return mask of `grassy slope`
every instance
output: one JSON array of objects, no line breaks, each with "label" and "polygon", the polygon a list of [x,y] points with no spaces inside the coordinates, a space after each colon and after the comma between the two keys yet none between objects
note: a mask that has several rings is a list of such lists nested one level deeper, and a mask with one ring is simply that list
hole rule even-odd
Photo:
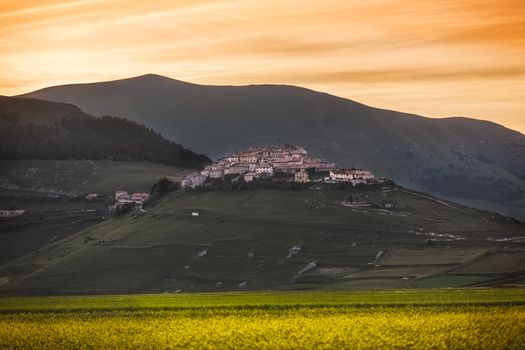
[{"label": "grassy slope", "polygon": [[104,201],[93,202],[89,201],[73,201],[67,198],[56,198],[28,192],[12,191],[0,191],[0,194],[12,196],[8,201],[2,196],[0,200],[1,209],[13,206],[27,210],[26,214],[21,217],[0,219],[0,264],[4,264],[35,251],[49,243],[58,241],[89,227],[101,222],[103,217],[107,215],[107,206]]},{"label": "grassy slope", "polygon": [[153,183],[163,176],[167,177],[174,181],[180,180],[183,176],[192,170],[182,168],[144,162],[118,162],[106,160],[99,161],[83,160],[0,160],[0,188],[9,189],[18,189],[51,192],[88,192],[111,193],[118,189],[122,189],[130,191],[149,191]]},{"label": "grassy slope", "polygon": [[[495,242],[486,239],[523,235],[523,225],[500,223],[490,220],[490,215],[393,187],[380,189],[279,191],[273,190],[258,190],[241,192],[173,193],[148,213],[110,220],[42,249],[38,254],[32,254],[0,268],[0,276],[8,276],[12,280],[1,287],[4,293],[45,294],[64,294],[153,293],[159,292],[282,289],[342,289],[409,288],[442,275],[451,275],[455,270],[490,256],[491,251],[503,250],[517,260],[522,259],[524,247],[521,243]],[[352,273],[385,269],[381,264],[383,257],[386,262],[404,260],[404,267],[427,267],[432,271],[410,279],[413,273],[399,272],[375,278],[352,278]],[[382,199],[394,199],[400,206],[400,212],[391,213],[370,209],[353,209],[339,204],[350,195],[373,203]],[[524,273],[502,269],[491,275],[491,280],[500,284],[521,282]],[[448,237],[441,237],[430,246],[425,243],[432,233],[460,236],[465,240],[452,240]],[[425,261],[424,257],[429,254],[441,257],[437,263]],[[300,252],[288,258],[290,248],[295,245],[302,247]],[[433,284],[439,287],[459,284],[439,280]],[[311,262],[316,262],[317,268],[300,273]],[[198,218],[191,215],[192,211],[199,211]],[[23,268],[33,273],[17,273]],[[378,251],[385,251],[384,255],[378,259]],[[86,242],[86,237],[92,237],[93,241]]]},{"label": "grassy slope", "polygon": [[[143,162],[82,161],[26,160],[7,161],[0,159],[0,209],[14,208],[27,210],[27,214],[20,218],[0,219],[0,265],[35,251],[47,244],[58,241],[100,222],[107,214],[107,209],[115,190],[142,191],[149,192],[153,183],[164,176],[176,181],[191,170]],[[79,192],[92,192],[106,194],[103,198],[97,201],[75,200],[68,196],[56,197],[55,194],[70,194]]]}]

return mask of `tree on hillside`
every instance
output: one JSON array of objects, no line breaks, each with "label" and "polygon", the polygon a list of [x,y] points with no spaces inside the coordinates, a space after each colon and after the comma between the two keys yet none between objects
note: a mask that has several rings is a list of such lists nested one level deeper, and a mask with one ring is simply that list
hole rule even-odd
[{"label": "tree on hillside", "polygon": [[176,190],[177,186],[172,181],[165,177],[159,179],[152,187],[151,191],[150,191],[152,195],[157,193],[161,195],[162,196],[174,190]]}]

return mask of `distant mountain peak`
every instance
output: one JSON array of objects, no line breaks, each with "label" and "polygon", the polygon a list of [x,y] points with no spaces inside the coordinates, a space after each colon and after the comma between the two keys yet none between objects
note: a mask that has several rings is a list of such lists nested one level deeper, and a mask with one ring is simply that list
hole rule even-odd
[{"label": "distant mountain peak", "polygon": [[158,78],[171,79],[171,78],[161,75],[153,73],[148,73],[138,76],[138,78],[142,78],[140,77],[147,78]]},{"label": "distant mountain peak", "polygon": [[192,83],[176,79],[175,79],[165,76],[153,73],[149,73],[141,75],[125,79],[120,79],[114,80],[112,81],[139,80],[162,81],[168,81],[175,82],[183,84],[187,84],[191,85]]}]

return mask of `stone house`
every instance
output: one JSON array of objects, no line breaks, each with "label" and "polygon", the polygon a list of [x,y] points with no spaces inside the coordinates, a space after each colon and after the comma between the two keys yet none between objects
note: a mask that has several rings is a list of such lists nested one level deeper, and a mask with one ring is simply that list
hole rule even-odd
[{"label": "stone house", "polygon": [[233,174],[243,174],[249,171],[249,166],[244,164],[234,164],[224,170],[224,175]]},{"label": "stone house", "polygon": [[25,214],[26,210],[0,210],[0,217],[12,217],[21,216]]},{"label": "stone house", "polygon": [[190,188],[195,189],[195,188],[203,185],[206,179],[206,177],[201,174],[197,172],[195,172],[191,174],[186,176],[181,182],[181,187],[182,189],[186,188]]},{"label": "stone house", "polygon": [[269,164],[260,164],[260,165],[256,167],[255,172],[259,174],[268,174],[269,176],[273,176],[273,167]]},{"label": "stone house", "polygon": [[347,169],[338,169],[336,170],[331,170],[329,174],[330,180],[337,181],[343,181],[350,182],[353,180],[359,180],[363,181],[372,180],[375,178],[371,172],[363,170]]},{"label": "stone house", "polygon": [[[223,178],[224,176],[224,170],[220,169],[221,170],[217,169],[219,170],[213,170],[209,171],[208,177],[213,178]],[[202,172],[201,173],[202,175]]]},{"label": "stone house", "polygon": [[131,201],[133,201],[138,204],[142,204],[145,201],[149,199],[150,195],[149,193],[143,192],[136,192],[131,195]]},{"label": "stone house", "polygon": [[305,169],[301,169],[301,170],[295,173],[294,178],[295,182],[302,183],[306,183],[310,182],[310,177],[309,172]]},{"label": "stone house", "polygon": [[116,191],[115,194],[115,200],[117,201],[126,200],[130,200],[130,196],[128,192],[126,191]]}]

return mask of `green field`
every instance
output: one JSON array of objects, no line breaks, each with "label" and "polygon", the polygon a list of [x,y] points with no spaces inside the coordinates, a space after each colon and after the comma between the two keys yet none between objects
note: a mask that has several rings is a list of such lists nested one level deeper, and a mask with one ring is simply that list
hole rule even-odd
[{"label": "green field", "polygon": [[421,349],[432,348],[493,349],[497,348],[520,349],[525,341],[525,289],[501,290],[480,289],[476,290],[431,290],[378,292],[374,293],[338,292],[220,293],[165,295],[136,295],[53,297],[0,298],[0,345],[1,349],[114,348],[189,348],[193,349],[222,348],[240,349],[245,348],[283,349],[300,348],[334,349],[350,348],[367,349],[378,348]]}]

